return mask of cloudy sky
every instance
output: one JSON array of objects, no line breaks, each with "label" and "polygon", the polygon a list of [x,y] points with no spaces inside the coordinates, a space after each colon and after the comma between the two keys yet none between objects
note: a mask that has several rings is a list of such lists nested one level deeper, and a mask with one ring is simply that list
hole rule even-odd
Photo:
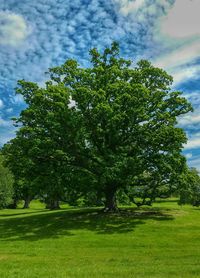
[{"label": "cloudy sky", "polygon": [[184,128],[188,136],[188,143],[185,147],[184,152],[189,161],[189,165],[200,169],[200,74],[200,0],[72,0],[0,0],[0,146],[14,136],[14,130],[10,118],[17,115],[24,106],[22,99],[14,94],[14,89],[19,78],[43,84],[46,78],[44,73],[49,67],[61,64],[68,58],[77,58],[82,66],[88,66],[88,50],[93,47],[103,48],[109,45],[114,40],[120,42],[121,54],[135,62],[142,58],[149,59],[155,65],[166,69],[174,78],[174,88],[183,91],[185,96],[193,103],[195,111],[180,119],[178,125]]}]

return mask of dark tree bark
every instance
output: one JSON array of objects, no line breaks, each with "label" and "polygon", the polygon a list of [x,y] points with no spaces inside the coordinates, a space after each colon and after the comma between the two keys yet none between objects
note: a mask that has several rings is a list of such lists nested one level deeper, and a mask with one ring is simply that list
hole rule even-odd
[{"label": "dark tree bark", "polygon": [[96,199],[96,206],[102,206],[104,204],[102,200],[102,193],[99,189],[97,192]]},{"label": "dark tree bark", "polygon": [[116,187],[108,187],[105,192],[105,196],[106,200],[105,201],[105,205],[104,212],[114,212],[118,211],[116,199],[116,194],[117,190]]},{"label": "dark tree bark", "polygon": [[24,200],[24,204],[23,209],[28,209],[30,205],[31,200],[32,200],[31,196],[27,196]]},{"label": "dark tree bark", "polygon": [[54,210],[59,209],[60,209],[59,202],[58,200],[54,199],[49,199],[48,201],[47,199],[46,205],[46,209]]}]

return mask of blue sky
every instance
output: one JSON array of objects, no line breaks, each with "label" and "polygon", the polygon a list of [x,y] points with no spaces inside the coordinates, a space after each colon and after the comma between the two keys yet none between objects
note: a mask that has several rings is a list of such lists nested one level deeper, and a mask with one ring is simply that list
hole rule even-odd
[{"label": "blue sky", "polygon": [[0,146],[6,142],[14,136],[14,129],[12,125],[11,117],[18,115],[24,104],[20,96],[15,96],[14,91],[18,78],[36,82],[43,85],[46,77],[44,73],[49,67],[61,64],[68,58],[76,58],[82,66],[87,65],[89,48],[96,47],[102,49],[110,44],[114,40],[120,42],[121,54],[135,62],[142,58],[148,59],[155,65],[163,68],[174,77],[173,88],[183,91],[185,96],[191,101],[194,107],[195,111],[179,119],[179,126],[185,129],[188,136],[188,142],[185,146],[184,151],[190,166],[196,167],[200,170],[200,59],[200,0],[70,0],[0,0]]}]

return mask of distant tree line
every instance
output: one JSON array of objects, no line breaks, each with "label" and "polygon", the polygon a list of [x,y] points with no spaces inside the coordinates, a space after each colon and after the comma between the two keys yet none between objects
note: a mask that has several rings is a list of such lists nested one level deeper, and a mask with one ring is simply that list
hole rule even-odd
[{"label": "distant tree line", "polygon": [[14,177],[13,188],[13,207],[16,207],[18,200],[24,200],[24,207],[28,207],[31,200],[35,198],[42,199],[46,204],[46,208],[55,209],[59,207],[59,202],[63,201],[73,205],[80,203],[87,205],[103,205],[105,211],[117,211],[117,202],[134,202],[137,206],[150,205],[157,197],[166,198],[175,192],[180,191],[182,204],[189,183],[194,181],[199,184],[198,175],[194,170],[188,169],[185,158],[182,153],[183,144],[187,141],[185,132],[177,126],[177,117],[192,110],[191,104],[182,96],[180,92],[171,90],[172,78],[164,70],[154,67],[147,60],[142,60],[133,68],[131,61],[119,57],[119,48],[117,43],[113,43],[110,48],[106,48],[102,54],[95,49],[90,50],[91,67],[81,68],[76,60],[69,59],[62,65],[49,69],[49,79],[43,89],[38,84],[22,80],[18,82],[17,93],[23,96],[26,106],[18,118],[13,119],[15,124],[18,128],[15,138],[3,146],[2,152],[5,158],[5,164]]}]

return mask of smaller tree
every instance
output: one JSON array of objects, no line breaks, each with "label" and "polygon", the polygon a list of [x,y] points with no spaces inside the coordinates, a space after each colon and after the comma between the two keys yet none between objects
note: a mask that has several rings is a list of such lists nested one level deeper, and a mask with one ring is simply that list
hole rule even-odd
[{"label": "smaller tree", "polygon": [[[20,114],[19,118],[14,118],[15,125],[19,128],[14,139],[4,145],[3,150],[6,155],[7,166],[12,170],[16,181],[15,188],[16,198],[21,199],[25,201],[25,207],[27,207],[30,200],[36,196],[41,197],[45,202],[48,209],[59,209],[59,201],[65,201],[66,191],[76,192],[76,184],[82,175],[83,170],[79,169],[79,165],[82,161],[79,154],[80,151],[85,144],[85,139],[82,135],[82,130],[80,127],[80,117],[75,109],[70,106],[70,95],[67,88],[63,85],[55,85],[50,81],[46,83],[46,88],[39,88],[35,83],[23,81],[18,81],[19,87],[16,92],[22,94],[27,106]],[[71,184],[75,187],[74,189],[69,188]]]},{"label": "smaller tree", "polygon": [[12,202],[13,188],[13,177],[11,173],[8,168],[6,168],[3,164],[3,157],[4,156],[0,155],[0,209],[3,208],[4,208]]},{"label": "smaller tree", "polygon": [[180,194],[179,204],[182,205],[187,204],[191,204],[194,206],[200,206],[200,179],[199,172],[194,168],[190,168],[192,169],[187,169],[187,171],[182,176],[181,181],[180,185],[181,184],[179,192]]},{"label": "smaller tree", "polygon": [[37,192],[37,188],[35,186],[33,181],[34,165],[30,158],[29,158],[27,154],[31,144],[23,145],[24,141],[23,137],[16,137],[6,144],[4,146],[2,150],[5,159],[4,164],[9,168],[12,173],[14,178],[13,189],[13,200],[10,206],[12,208],[16,208],[19,200],[24,200],[24,208],[28,208],[31,201],[35,196]]}]

